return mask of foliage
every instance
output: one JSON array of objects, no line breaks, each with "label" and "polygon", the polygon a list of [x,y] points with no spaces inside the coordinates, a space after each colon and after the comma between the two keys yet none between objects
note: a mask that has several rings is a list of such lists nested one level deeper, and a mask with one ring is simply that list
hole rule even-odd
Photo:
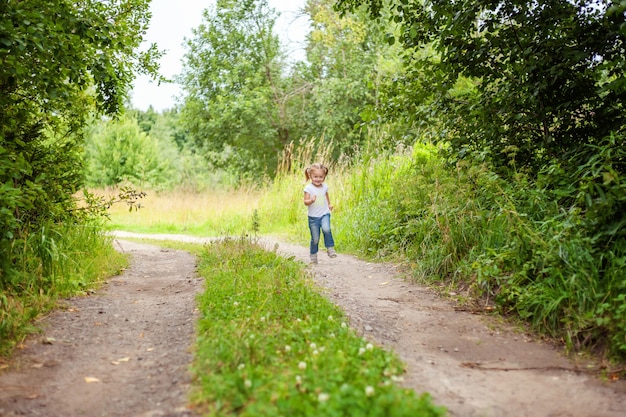
[{"label": "foliage", "polygon": [[274,31],[276,12],[268,7],[266,0],[258,1],[248,0],[242,1],[218,0],[213,8],[205,10],[203,23],[194,31],[194,38],[188,41],[181,83],[187,94],[182,111],[190,137],[209,162],[217,168],[226,168],[238,173],[245,172],[256,174],[271,171],[276,165],[277,154],[290,139],[289,128],[284,113],[284,98],[281,73],[284,65],[280,52],[279,40]]},{"label": "foliage", "polygon": [[[511,165],[536,172],[551,159],[559,159],[579,151],[581,147],[620,130],[624,123],[624,100],[626,96],[626,83],[623,76],[626,57],[626,13],[621,3],[584,0],[573,2],[566,0],[540,2],[521,0],[503,2],[481,1],[450,2],[443,0],[416,1],[398,0],[388,3],[372,2],[373,11],[389,8],[393,20],[401,24],[403,32],[398,36],[405,48],[406,76],[401,85],[422,96],[417,106],[405,108],[405,113],[413,112],[415,121],[428,116],[443,128],[457,158],[479,150],[490,157],[491,163],[497,166]],[[475,87],[463,90],[458,89],[458,81],[470,79]],[[339,1],[339,7],[352,8],[366,1]],[[419,49],[430,45],[436,54],[420,54]],[[402,96],[404,87],[396,90]]]},{"label": "foliage", "polygon": [[573,160],[585,159],[576,172],[564,169],[557,160],[541,171],[536,182],[522,174],[517,174],[514,184],[479,163],[457,165],[451,172],[433,148],[416,146],[410,155],[379,155],[375,158],[366,158],[343,178],[345,195],[339,203],[345,207],[333,217],[337,246],[386,260],[390,258],[408,263],[417,279],[458,287],[463,299],[477,309],[498,309],[504,314],[514,313],[531,323],[536,330],[562,340],[573,350],[597,348],[614,358],[623,360],[626,356],[626,342],[624,285],[620,270],[626,261],[624,188],[626,184],[620,171],[624,158],[620,137],[611,136],[597,145],[588,145]]},{"label": "foliage", "polygon": [[356,13],[340,17],[332,8],[332,1],[324,0],[309,0],[305,9],[311,20],[311,31],[308,38],[307,57],[307,65],[305,69],[301,69],[302,77],[308,81],[309,87],[301,120],[304,125],[304,132],[309,137],[323,138],[336,146],[335,157],[341,153],[352,152],[354,147],[362,142],[363,133],[360,127],[363,121],[360,113],[376,99],[377,62],[380,52],[380,28],[369,23],[365,15]]},{"label": "foliage", "polygon": [[169,110],[159,113],[151,109],[144,112],[132,108],[121,117],[114,119],[105,118],[91,123],[86,134],[85,158],[86,172],[86,185],[91,188],[114,187],[129,183],[154,191],[162,191],[183,188],[193,192],[198,192],[213,187],[233,184],[236,180],[224,171],[210,168],[203,157],[196,152],[181,124],[179,111]]},{"label": "foliage", "polygon": [[306,416],[328,415],[341,416],[444,416],[445,409],[433,406],[428,395],[417,396],[413,391],[395,386],[403,367],[395,356],[361,339],[346,324],[342,312],[314,290],[301,265],[264,249],[245,239],[216,242],[206,246],[200,255],[200,273],[208,278],[206,290],[200,298],[200,315],[197,354],[193,368],[197,379],[197,390],[193,399],[207,415],[276,416],[291,414]]},{"label": "foliage", "polygon": [[0,267],[6,275],[13,267],[14,260],[8,255],[14,243],[50,222],[63,221],[72,215],[73,196],[82,183],[81,145],[81,130],[87,117],[95,109],[109,113],[118,111],[135,70],[154,70],[150,60],[156,53],[154,49],[142,54],[135,52],[147,23],[149,2],[140,0],[102,2],[86,0],[77,2],[63,1],[3,1],[0,5],[0,139],[0,195]]},{"label": "foliage", "polygon": [[[86,279],[90,279],[90,253],[76,253],[69,239],[81,240],[82,232],[95,228],[91,233],[104,243],[104,237],[96,231],[102,225],[88,224],[74,197],[83,184],[82,130],[93,113],[114,115],[120,110],[135,72],[156,73],[155,60],[159,55],[154,46],[143,52],[137,52],[149,20],[148,0],[23,0],[2,0],[0,5],[0,292],[2,341],[11,341],[24,330],[23,324],[42,310],[42,298],[53,297],[66,286],[78,288],[77,272],[64,264],[82,261]],[[97,249],[94,244],[83,247]],[[102,254],[94,250],[93,257]],[[8,309],[16,309],[15,315]]]},{"label": "foliage", "polygon": [[89,185],[102,187],[128,183],[141,187],[150,187],[157,188],[171,179],[174,169],[169,160],[165,159],[165,149],[159,149],[159,144],[149,136],[140,130],[135,119],[123,118],[110,123],[102,121],[86,143],[87,179]]},{"label": "foliage", "polygon": [[315,139],[320,149],[332,144],[334,161],[343,155],[352,155],[363,143],[368,134],[368,125],[379,118],[371,109],[378,104],[382,77],[391,77],[402,69],[398,56],[400,45],[389,46],[383,25],[371,24],[364,10],[340,16],[332,8],[332,0],[309,0],[304,11],[310,18],[312,29],[307,39],[306,61],[286,65],[277,38],[273,33],[275,14],[267,9],[267,2],[242,2],[222,1],[205,13],[205,22],[194,32],[195,38],[189,41],[181,81],[187,94],[182,112],[193,148],[206,157],[213,167],[222,167],[246,178],[259,178],[258,172],[275,175],[280,153],[291,144],[299,146]]}]

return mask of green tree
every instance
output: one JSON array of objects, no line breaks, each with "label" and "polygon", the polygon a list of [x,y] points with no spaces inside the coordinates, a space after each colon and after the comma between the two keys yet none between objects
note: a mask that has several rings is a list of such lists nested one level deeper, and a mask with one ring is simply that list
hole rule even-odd
[{"label": "green tree", "polygon": [[188,40],[183,72],[180,78],[186,97],[182,112],[190,137],[214,167],[226,168],[239,172],[272,172],[276,166],[278,153],[291,140],[287,118],[284,113],[282,74],[284,64],[278,37],[274,32],[276,12],[268,7],[267,0],[218,0],[214,7],[204,11],[204,22],[193,31],[194,37]]},{"label": "green tree", "polygon": [[363,9],[341,16],[333,8],[333,0],[308,0],[304,11],[310,16],[311,30],[307,40],[307,63],[298,69],[302,77],[309,85],[304,101],[302,116],[298,119],[304,126],[304,135],[311,137],[321,138],[334,144],[336,154],[349,153],[362,142],[365,135],[363,127],[370,119],[369,108],[377,104],[381,77],[390,61],[388,53],[391,47],[385,42],[384,31],[379,23],[370,21]]},{"label": "green tree", "polygon": [[341,17],[333,10],[331,1],[319,0],[308,0],[306,9],[311,18],[312,31],[309,36],[307,58],[310,65],[310,74],[313,84],[308,108],[315,136],[335,141],[344,151],[360,141],[361,133],[358,127],[362,121],[359,112],[373,100],[373,94],[371,80],[376,78],[374,64],[377,57],[372,38],[372,32],[368,30],[368,22],[354,14]]},{"label": "green tree", "polygon": [[[626,82],[623,75],[626,62],[626,5],[618,1],[576,0],[546,0],[542,1],[514,0],[498,1],[478,0],[455,2],[444,0],[393,0],[388,3],[381,1],[339,0],[336,7],[345,10],[367,3],[374,15],[388,9],[393,19],[401,24],[402,32],[399,38],[406,49],[405,58],[408,69],[396,92],[402,95],[405,88],[425,106],[408,106],[406,112],[415,114],[414,121],[427,117],[439,123],[456,152],[461,156],[468,151],[479,151],[489,156],[495,165],[513,164],[518,168],[527,168],[536,173],[551,158],[564,161],[571,155],[623,128],[625,119]],[[423,54],[418,51],[425,46],[432,47],[435,54]],[[466,88],[459,88],[459,81],[464,81]]]},{"label": "green tree", "polygon": [[75,202],[73,196],[82,184],[82,129],[93,112],[116,114],[124,102],[135,72],[155,73],[154,59],[158,54],[154,46],[143,52],[137,52],[149,20],[149,0],[1,0],[0,6],[0,287],[10,282],[14,269],[14,249],[31,233],[35,233],[48,223],[71,219]]},{"label": "green tree", "polygon": [[111,121],[101,121],[87,142],[86,150],[87,172],[87,184],[98,187],[114,186],[124,183],[130,183],[138,187],[165,188],[173,181],[174,168],[172,164],[177,155],[177,147],[165,138],[158,140],[147,134],[141,129],[136,119],[125,117],[119,120]]}]

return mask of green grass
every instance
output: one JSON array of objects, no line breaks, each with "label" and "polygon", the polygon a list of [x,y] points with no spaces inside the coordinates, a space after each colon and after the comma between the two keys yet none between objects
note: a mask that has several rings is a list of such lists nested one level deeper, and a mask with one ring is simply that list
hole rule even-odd
[{"label": "green grass", "polygon": [[[538,332],[564,342],[571,351],[593,349],[621,362],[626,358],[626,301],[623,268],[626,263],[623,208],[625,180],[612,167],[615,162],[608,156],[599,155],[573,173],[549,165],[538,179],[514,172],[503,178],[483,163],[463,161],[454,166],[449,165],[432,145],[416,144],[413,148],[373,155],[364,154],[343,164],[332,164],[327,180],[335,209],[332,215],[332,226],[337,250],[369,259],[398,262],[410,269],[414,280],[443,288],[457,287],[460,301],[489,307],[488,311],[516,315],[527,321]],[[273,235],[303,245],[307,244],[309,236],[302,196],[304,167],[313,161],[310,154],[293,149],[294,158],[275,179],[257,188],[203,195],[197,201],[186,195],[162,195],[163,200],[149,206],[164,213],[153,216],[143,212],[124,213],[127,219],[145,219],[135,224],[131,220],[117,224],[132,231],[160,232],[168,221],[176,227],[168,232],[199,234],[205,236],[240,236],[252,229],[252,219],[256,213],[259,227],[254,229],[262,235]],[[151,230],[149,218],[164,218]]]},{"label": "green grass", "polygon": [[118,273],[128,262],[127,257],[115,251],[109,237],[105,236],[100,227],[89,225],[49,225],[17,242],[21,243],[10,248],[16,261],[11,273],[2,276],[0,291],[0,358],[5,358],[11,355],[14,348],[29,334],[38,331],[33,320],[53,309],[60,298],[83,294],[88,289],[96,287],[107,278]]},{"label": "green grass", "polygon": [[307,274],[303,264],[265,250],[248,239],[229,239],[204,246],[183,245],[199,256],[199,273],[206,278],[206,289],[199,299],[200,316],[193,372],[195,376],[193,403],[206,416],[378,416],[395,417],[446,416],[445,410],[432,404],[428,394],[416,395],[414,391],[399,387],[397,383],[402,378],[403,364],[393,353],[386,351],[359,337],[349,327],[341,310],[322,296]]}]

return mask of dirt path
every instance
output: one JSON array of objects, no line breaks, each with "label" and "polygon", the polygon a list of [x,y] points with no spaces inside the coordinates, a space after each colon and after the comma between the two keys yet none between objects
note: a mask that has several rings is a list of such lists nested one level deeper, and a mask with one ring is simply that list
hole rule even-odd
[{"label": "dirt path", "polygon": [[[30,339],[15,359],[14,369],[0,375],[0,416],[110,416],[175,417],[192,415],[184,407],[188,378],[186,368],[191,358],[188,348],[193,340],[194,296],[201,288],[201,281],[194,276],[194,259],[184,252],[163,250],[158,247],[118,240],[120,247],[134,255],[133,263],[123,276],[116,277],[97,295],[68,301],[69,309],[57,312],[46,320],[44,336]],[[420,392],[427,391],[455,417],[553,417],[623,417],[626,413],[626,381],[604,382],[565,358],[553,347],[506,329],[494,319],[455,310],[453,303],[442,300],[429,289],[404,282],[392,266],[364,262],[341,253],[335,260],[321,255],[319,264],[310,268],[325,294],[346,311],[354,328],[365,337],[396,352],[408,366],[404,384]],[[307,248],[280,243],[277,250],[305,262],[309,256]],[[151,238],[202,242],[206,240],[178,235],[159,235]],[[119,232],[118,238],[139,236]],[[272,249],[276,242],[265,240],[267,246]],[[86,377],[97,378],[98,382],[87,382]],[[52,337],[51,344],[41,343]]]},{"label": "dirt path", "polygon": [[119,250],[132,254],[131,264],[124,274],[114,278],[97,294],[67,300],[67,309],[57,311],[42,321],[43,334],[29,339],[15,357],[10,370],[0,374],[0,416],[91,417],[181,417],[192,415],[185,407],[189,383],[188,366],[192,358],[190,347],[193,342],[195,314],[195,296],[202,288],[202,280],[195,276],[195,258],[186,252],[168,250],[153,246],[124,241],[115,241]]}]

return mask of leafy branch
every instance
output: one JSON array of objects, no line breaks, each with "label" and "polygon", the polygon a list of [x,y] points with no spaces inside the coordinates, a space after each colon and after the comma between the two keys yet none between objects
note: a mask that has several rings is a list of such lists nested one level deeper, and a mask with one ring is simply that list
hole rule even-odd
[{"label": "leafy branch", "polygon": [[99,218],[105,217],[109,218],[108,210],[115,204],[124,203],[128,206],[129,212],[139,210],[142,206],[139,200],[148,195],[143,191],[138,191],[131,187],[127,186],[121,188],[117,195],[110,197],[98,196],[88,191],[84,190],[84,206],[75,208],[74,211],[83,213],[86,217]]}]

